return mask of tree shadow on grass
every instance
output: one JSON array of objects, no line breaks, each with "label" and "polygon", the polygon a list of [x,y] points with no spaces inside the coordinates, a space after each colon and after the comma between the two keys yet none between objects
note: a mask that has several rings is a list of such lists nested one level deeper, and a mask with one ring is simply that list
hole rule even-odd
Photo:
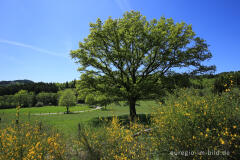
[{"label": "tree shadow on grass", "polygon": [[[115,116],[107,116],[109,117],[98,118],[94,118],[90,121],[90,125],[92,125],[94,127],[99,127],[109,124]],[[150,125],[151,123],[151,115],[149,114],[138,114],[136,120],[136,122],[144,125]],[[120,123],[125,126],[129,126],[130,122],[130,118],[129,115],[120,115],[122,116],[117,116],[117,119],[118,117]]]}]

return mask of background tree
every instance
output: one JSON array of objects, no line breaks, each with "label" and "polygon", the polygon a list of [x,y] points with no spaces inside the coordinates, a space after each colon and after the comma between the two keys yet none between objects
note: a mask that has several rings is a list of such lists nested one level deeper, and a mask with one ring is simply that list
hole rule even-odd
[{"label": "background tree", "polygon": [[99,78],[92,74],[86,75],[87,74],[82,74],[81,76],[81,80],[78,81],[76,87],[76,88],[78,95],[78,99],[79,101],[83,101],[88,104],[93,105],[97,105],[104,106],[106,110],[106,107],[107,105],[117,100],[117,97],[115,97],[112,95],[110,96],[106,94],[104,90],[99,91],[99,88],[105,89],[106,84],[101,84],[97,79]]},{"label": "background tree", "polygon": [[104,106],[105,111],[107,108],[106,109],[107,105],[108,105],[112,103],[113,101],[114,100],[110,97],[104,94],[99,94],[98,96],[97,94],[96,100],[97,104],[101,106]]},{"label": "background tree", "polygon": [[44,106],[45,105],[57,105],[58,97],[57,93],[52,93],[42,92],[40,93],[36,96],[37,103],[38,102],[42,102]]},{"label": "background tree", "polygon": [[101,84],[101,86],[96,85],[96,90],[104,93],[110,96],[112,95],[120,97],[129,101],[130,115],[132,119],[136,116],[136,111],[135,107],[136,101],[147,95],[160,91],[161,80],[170,69],[189,67],[193,74],[201,73],[215,70],[215,66],[205,66],[201,62],[212,57],[212,55],[208,49],[208,46],[204,40],[196,36],[192,29],[192,27],[183,22],[179,23],[174,23],[173,19],[167,19],[162,17],[158,20],[154,19],[150,21],[146,21],[146,17],[143,16],[138,12],[133,11],[124,13],[123,18],[116,19],[108,18],[104,23],[99,19],[94,23],[90,23],[90,33],[84,41],[79,43],[79,49],[71,51],[71,55],[80,65],[79,71],[88,76],[93,74],[95,77],[97,82]]},{"label": "background tree", "polygon": [[14,97],[15,105],[18,106],[25,107],[29,107],[33,106],[33,103],[34,95],[31,91],[30,93],[25,90],[21,90],[15,94]]},{"label": "background tree", "polygon": [[68,89],[64,90],[61,94],[61,95],[59,99],[59,106],[66,106],[67,112],[65,113],[69,114],[70,113],[69,111],[69,107],[77,105],[76,104],[76,97],[75,92],[71,89]]},{"label": "background tree", "polygon": [[96,100],[95,95],[90,93],[91,94],[86,95],[85,99],[85,103],[89,105],[96,105]]}]

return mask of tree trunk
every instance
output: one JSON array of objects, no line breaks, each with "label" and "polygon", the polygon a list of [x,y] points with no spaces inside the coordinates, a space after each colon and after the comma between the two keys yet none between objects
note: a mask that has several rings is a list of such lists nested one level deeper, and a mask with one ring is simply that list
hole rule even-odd
[{"label": "tree trunk", "polygon": [[130,107],[129,105],[130,109],[129,107],[130,111],[130,116],[132,122],[135,118],[136,116],[136,110],[135,106],[136,104],[136,100],[134,99],[130,99],[129,102]]},{"label": "tree trunk", "polygon": [[67,106],[67,114],[69,114],[69,106]]}]

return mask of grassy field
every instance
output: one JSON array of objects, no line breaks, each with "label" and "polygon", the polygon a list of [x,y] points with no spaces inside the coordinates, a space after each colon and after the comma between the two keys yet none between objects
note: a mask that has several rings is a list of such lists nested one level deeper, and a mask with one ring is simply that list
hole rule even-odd
[{"label": "grassy field", "polygon": [[[33,107],[25,108],[21,108],[21,113],[40,113],[38,114],[43,113],[55,113],[64,112],[66,111],[66,107],[64,106],[45,106],[43,107]],[[88,106],[81,104],[78,105],[73,107],[70,107],[70,111],[80,111],[88,110],[92,109]],[[3,112],[7,114],[10,113],[16,113],[16,109],[1,109],[0,112],[1,113],[3,114]]]},{"label": "grassy field", "polygon": [[[108,106],[106,110],[101,110],[87,111],[92,109],[86,105],[82,105],[70,108],[70,111],[75,111],[86,110],[86,112],[69,114],[64,114],[30,115],[32,114],[41,113],[45,113],[64,112],[66,109],[66,107],[62,107],[56,106],[58,107],[48,106],[42,107],[24,108],[20,109],[20,121],[28,121],[33,122],[38,121],[50,125],[59,130],[67,136],[75,136],[77,133],[77,127],[78,123],[82,123],[92,125],[96,127],[101,124],[98,124],[99,117],[106,117],[119,116],[123,119],[127,119],[129,114],[129,107],[121,103],[120,105],[112,104]],[[153,101],[140,101],[136,107],[137,114],[144,115],[152,113],[154,108],[158,104]],[[0,112],[1,122],[1,126],[7,125],[16,119],[16,109],[2,109]]]}]

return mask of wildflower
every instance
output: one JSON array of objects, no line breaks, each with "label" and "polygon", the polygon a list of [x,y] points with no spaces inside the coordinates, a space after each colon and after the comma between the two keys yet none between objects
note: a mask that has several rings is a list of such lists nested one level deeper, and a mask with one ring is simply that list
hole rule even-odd
[{"label": "wildflower", "polygon": [[224,141],[221,137],[220,140],[219,140],[222,145],[226,143]]},{"label": "wildflower", "polygon": [[27,132],[26,137],[29,137],[30,136],[30,132]]}]

